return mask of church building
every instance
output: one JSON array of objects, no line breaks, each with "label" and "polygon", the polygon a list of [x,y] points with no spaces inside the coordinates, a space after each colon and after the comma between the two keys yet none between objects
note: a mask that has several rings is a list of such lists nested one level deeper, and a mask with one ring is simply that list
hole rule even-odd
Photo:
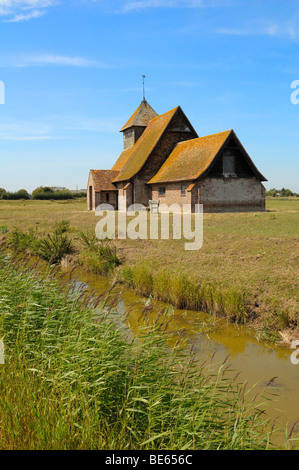
[{"label": "church building", "polygon": [[94,210],[99,204],[106,203],[111,204],[116,210],[125,211],[131,204],[141,204],[148,208],[152,200],[156,201],[160,204],[189,204],[193,212],[196,204],[203,204],[203,212],[230,212],[261,211],[265,210],[265,189],[262,182],[267,180],[258,170],[233,130],[229,130],[208,136],[199,137],[187,117],[179,106],[161,115],[157,114],[144,98],[140,105],[121,130],[123,134],[123,151],[116,161],[111,170],[90,170],[87,191],[87,200],[88,210]]}]

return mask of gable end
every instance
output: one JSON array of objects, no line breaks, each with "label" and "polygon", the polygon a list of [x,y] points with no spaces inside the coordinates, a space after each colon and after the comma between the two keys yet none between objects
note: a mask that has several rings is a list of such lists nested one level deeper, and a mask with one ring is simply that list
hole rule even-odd
[{"label": "gable end", "polygon": [[[226,140],[206,171],[201,174],[200,177],[218,177],[229,176],[241,178],[250,178],[254,177],[261,181],[267,181],[265,177],[260,173],[254,164],[249,155],[237,137],[234,131],[232,130],[230,135]],[[233,166],[229,171],[227,164],[231,157],[231,163],[228,164]]]}]

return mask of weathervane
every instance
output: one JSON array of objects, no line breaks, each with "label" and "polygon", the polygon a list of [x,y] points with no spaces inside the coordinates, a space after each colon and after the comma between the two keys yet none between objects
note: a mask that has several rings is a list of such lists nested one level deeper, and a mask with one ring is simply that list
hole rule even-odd
[{"label": "weathervane", "polygon": [[145,100],[145,80],[146,76],[144,75],[142,75],[143,83],[143,100]]}]

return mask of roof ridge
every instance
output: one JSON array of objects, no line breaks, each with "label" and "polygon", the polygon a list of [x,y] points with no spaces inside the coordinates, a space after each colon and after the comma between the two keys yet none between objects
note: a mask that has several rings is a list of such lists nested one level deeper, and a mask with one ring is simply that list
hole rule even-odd
[{"label": "roof ridge", "polygon": [[89,171],[118,171],[120,170],[106,169],[92,169]]},{"label": "roof ridge", "polygon": [[156,116],[156,117],[151,119],[149,122],[151,122],[160,118],[166,117],[164,116],[167,114],[173,112],[179,109],[181,107],[179,106],[176,107],[160,115]]},{"label": "roof ridge", "polygon": [[209,137],[217,136],[223,134],[227,133],[234,132],[233,129],[229,129],[229,130],[224,131],[212,134],[209,134],[204,136],[200,136],[196,138],[192,139],[191,139],[184,141],[178,143],[177,146],[188,143],[188,142],[190,143],[192,141],[202,139]]}]

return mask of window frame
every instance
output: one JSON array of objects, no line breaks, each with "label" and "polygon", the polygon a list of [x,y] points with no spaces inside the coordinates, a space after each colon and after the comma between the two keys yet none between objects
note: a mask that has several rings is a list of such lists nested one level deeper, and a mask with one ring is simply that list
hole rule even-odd
[{"label": "window frame", "polygon": [[187,191],[187,185],[185,184],[181,184],[181,197],[186,197],[187,193],[186,195]]},{"label": "window frame", "polygon": [[166,188],[164,185],[162,188],[162,186],[158,188],[158,191],[159,197],[165,197],[166,195]]}]

